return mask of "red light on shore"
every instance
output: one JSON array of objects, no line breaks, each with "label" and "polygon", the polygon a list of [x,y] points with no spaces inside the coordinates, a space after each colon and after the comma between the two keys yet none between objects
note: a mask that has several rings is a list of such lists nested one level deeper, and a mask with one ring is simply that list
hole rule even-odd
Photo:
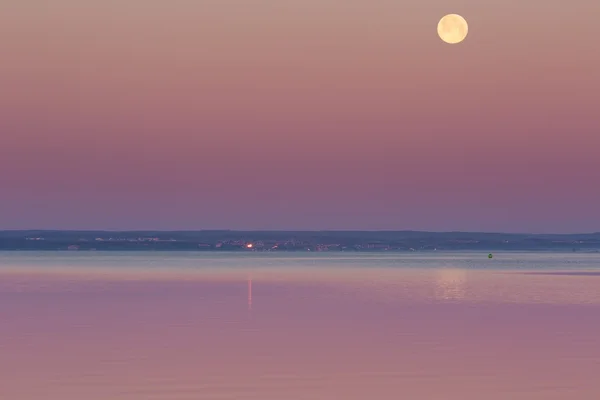
[{"label": "red light on shore", "polygon": [[253,247],[253,244],[251,243],[249,243],[245,246],[249,249]]}]

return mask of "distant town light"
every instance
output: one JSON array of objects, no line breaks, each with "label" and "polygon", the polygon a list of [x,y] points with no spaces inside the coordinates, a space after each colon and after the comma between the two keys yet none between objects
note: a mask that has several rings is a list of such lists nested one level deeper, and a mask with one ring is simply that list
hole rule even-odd
[{"label": "distant town light", "polygon": [[250,249],[251,248],[253,247],[253,244],[251,243],[249,243],[245,246]]}]

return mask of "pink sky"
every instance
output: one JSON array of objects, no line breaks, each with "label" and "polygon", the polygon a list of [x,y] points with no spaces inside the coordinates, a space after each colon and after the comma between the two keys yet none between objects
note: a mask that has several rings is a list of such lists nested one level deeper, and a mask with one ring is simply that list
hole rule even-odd
[{"label": "pink sky", "polygon": [[[201,2],[122,0],[55,0],[51,6],[40,0],[4,4],[0,18],[0,228],[143,229],[404,229],[520,231],[541,232],[600,231],[599,201],[600,141],[600,54],[597,50],[596,20],[600,7],[595,0],[553,1],[461,1],[453,9],[440,0],[395,2],[383,1],[280,1],[206,0]],[[447,46],[435,35],[438,18],[453,11],[464,16],[471,26],[466,42]]]}]

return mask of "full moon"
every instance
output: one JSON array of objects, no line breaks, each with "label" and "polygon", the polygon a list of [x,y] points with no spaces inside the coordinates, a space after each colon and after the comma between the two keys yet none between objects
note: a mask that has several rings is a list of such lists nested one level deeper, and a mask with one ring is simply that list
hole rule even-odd
[{"label": "full moon", "polygon": [[462,16],[455,14],[448,14],[441,18],[438,24],[437,29],[438,34],[441,39],[445,42],[451,44],[455,44],[463,41],[466,37],[468,33],[468,25],[466,21]]}]

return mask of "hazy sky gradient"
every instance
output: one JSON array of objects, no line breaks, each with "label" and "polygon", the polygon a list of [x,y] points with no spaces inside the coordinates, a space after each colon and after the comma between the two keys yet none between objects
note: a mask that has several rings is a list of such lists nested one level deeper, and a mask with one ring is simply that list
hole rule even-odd
[{"label": "hazy sky gradient", "polygon": [[[441,1],[352,0],[342,3],[331,0],[206,0],[202,1],[114,0],[22,0],[0,6],[0,229],[33,228],[120,229],[403,229],[520,231],[541,232],[600,231],[600,116],[600,55],[596,31],[600,5],[596,0],[554,1],[457,1],[453,6]],[[437,20],[446,13],[461,13],[469,23],[468,39],[459,45],[444,44],[436,35]]]}]

